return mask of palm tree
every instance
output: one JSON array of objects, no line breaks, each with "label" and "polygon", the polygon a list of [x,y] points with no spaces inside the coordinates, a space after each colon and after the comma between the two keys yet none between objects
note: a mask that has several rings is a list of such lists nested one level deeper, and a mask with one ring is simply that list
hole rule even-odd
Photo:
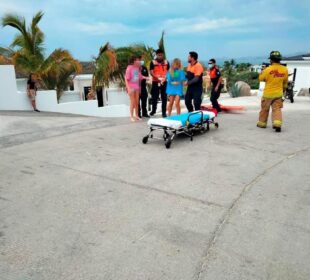
[{"label": "palm tree", "polygon": [[2,54],[9,54],[14,64],[19,66],[24,72],[29,73],[34,73],[38,72],[42,63],[44,59],[44,50],[43,45],[44,39],[44,35],[38,26],[38,25],[44,14],[40,10],[32,19],[31,25],[27,29],[25,18],[17,15],[11,14],[6,14],[2,19],[1,23],[3,27],[10,26],[18,30],[20,32],[15,37],[12,43],[9,48],[0,50]]},{"label": "palm tree", "polygon": [[45,59],[43,46],[44,42],[44,35],[38,25],[43,16],[43,12],[39,11],[32,19],[31,24],[27,29],[25,18],[14,14],[7,14],[2,18],[1,23],[3,27],[10,26],[18,30],[19,32],[15,37],[9,48],[0,48],[0,61],[13,63],[18,70],[23,73],[26,74],[34,73],[42,83],[42,86],[48,89],[56,89],[58,101],[63,92],[72,81],[72,76],[77,73],[81,73],[81,66],[79,62],[73,58],[68,51],[60,49],[56,49],[49,57]]},{"label": "palm tree", "polygon": [[[125,71],[128,65],[129,60],[131,56],[142,56],[146,67],[150,67],[149,66],[155,55],[155,49],[151,47],[144,44],[134,44],[124,47],[120,47],[115,50],[117,57],[118,67],[115,73],[113,74],[119,83],[120,86],[123,87],[125,86]],[[146,87],[150,87],[149,83]]]},{"label": "palm tree", "polygon": [[95,69],[93,74],[92,83],[92,91],[93,93],[97,90],[96,89],[97,86],[108,87],[111,80],[115,80],[115,73],[118,67],[118,65],[115,51],[114,50],[108,42],[100,48],[99,53],[97,57],[94,57],[94,61]]},{"label": "palm tree", "polygon": [[121,86],[124,86],[125,82],[124,74],[129,61],[130,57],[134,55],[139,55],[135,52],[134,52],[132,47],[130,46],[126,46],[128,47],[120,47],[115,49],[115,52],[118,66],[116,70],[113,74],[118,81]]},{"label": "palm tree", "polygon": [[72,81],[75,75],[81,72],[82,68],[81,64],[73,58],[69,51],[61,49],[57,49],[42,63],[40,70],[40,77],[43,84],[46,88],[51,90],[55,89],[57,94],[57,99],[59,100],[64,91],[68,88]]},{"label": "palm tree", "polygon": [[144,44],[134,44],[130,46],[134,52],[136,52],[138,56],[143,56],[143,59],[146,65],[149,65],[150,63],[153,59],[155,55],[155,50],[151,47],[148,46]]},{"label": "palm tree", "polygon": [[231,59],[230,61],[230,65],[234,67],[235,65],[236,67],[236,63],[235,59]]},{"label": "palm tree", "polygon": [[114,76],[120,81],[121,85],[124,85],[124,74],[129,60],[131,56],[142,56],[144,61],[145,61],[145,65],[149,65],[154,56],[155,51],[154,50],[154,49],[144,44],[135,44],[125,47],[120,47],[115,50],[117,58],[118,67],[116,73],[114,73]]},{"label": "palm tree", "polygon": [[250,63],[239,63],[241,64],[236,64],[235,67],[237,72],[239,72],[248,71],[251,65]]}]

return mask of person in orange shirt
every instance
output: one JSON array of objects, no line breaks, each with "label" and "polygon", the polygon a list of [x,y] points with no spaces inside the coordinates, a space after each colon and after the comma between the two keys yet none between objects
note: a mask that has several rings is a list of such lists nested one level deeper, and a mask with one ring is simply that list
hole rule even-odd
[{"label": "person in orange shirt", "polygon": [[212,107],[216,109],[218,111],[216,112],[221,112],[221,110],[220,106],[217,101],[220,96],[221,91],[223,86],[222,85],[222,78],[221,73],[219,68],[216,64],[216,60],[212,58],[213,59],[210,59],[208,63],[209,65],[209,73],[211,80],[212,85],[212,89],[211,93],[210,100],[212,103]]},{"label": "person in orange shirt", "polygon": [[164,54],[163,50],[159,49],[156,52],[156,59],[151,62],[150,65],[150,71],[152,78],[152,86],[151,90],[152,102],[152,109],[150,113],[151,116],[154,116],[156,114],[158,98],[159,98],[159,94],[161,95],[162,107],[162,117],[167,117],[166,113],[167,101],[166,87],[167,87],[166,75],[169,70],[170,66],[168,61],[164,58]]},{"label": "person in orange shirt", "polygon": [[256,125],[261,128],[266,128],[270,107],[272,108],[272,119],[273,127],[276,132],[281,132],[282,120],[282,114],[283,102],[282,100],[283,92],[287,86],[288,80],[288,68],[280,64],[282,57],[280,51],[271,51],[269,59],[270,59],[271,65],[263,70],[259,77],[259,81],[264,81],[266,84],[264,89],[263,96],[261,102],[261,110],[259,114],[259,120]]},{"label": "person in orange shirt", "polygon": [[[186,73],[187,82],[184,84],[187,85],[187,89],[185,97],[185,103],[187,108],[189,112],[191,112],[195,109],[196,110],[200,110],[201,102],[202,104],[203,82],[203,75],[204,69],[202,65],[198,62],[198,55],[197,53],[192,51],[193,52],[189,52],[188,60],[189,64],[187,68],[187,75]],[[194,107],[193,104],[193,100],[194,102]]]}]

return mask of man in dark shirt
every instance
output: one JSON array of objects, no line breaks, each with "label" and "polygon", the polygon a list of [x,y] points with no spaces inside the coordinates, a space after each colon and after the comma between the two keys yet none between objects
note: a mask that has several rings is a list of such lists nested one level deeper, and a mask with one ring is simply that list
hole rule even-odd
[{"label": "man in dark shirt", "polygon": [[[147,109],[147,101],[148,95],[146,83],[146,79],[143,79],[141,82],[141,89],[139,105],[139,116],[141,119],[141,115],[143,117],[149,118],[148,112]],[[142,76],[147,77],[149,76],[148,70],[145,66],[144,64],[143,57],[141,57],[141,72]]]},{"label": "man in dark shirt", "polygon": [[212,87],[211,93],[210,100],[212,103],[212,107],[216,109],[219,112],[221,112],[221,109],[217,101],[220,96],[221,90],[223,86],[222,83],[222,79],[220,70],[216,64],[216,60],[212,58],[213,59],[210,59],[208,63],[209,65],[209,73],[211,81]]}]

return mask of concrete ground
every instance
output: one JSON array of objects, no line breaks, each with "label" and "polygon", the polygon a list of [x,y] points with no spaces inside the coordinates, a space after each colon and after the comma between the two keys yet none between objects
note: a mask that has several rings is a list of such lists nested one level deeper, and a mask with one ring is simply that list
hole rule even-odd
[{"label": "concrete ground", "polygon": [[48,113],[18,112],[0,112],[0,280],[78,280],[139,279],[196,280],[253,279],[310,280],[310,98],[297,98],[295,104],[285,103],[283,133],[275,133],[270,126],[266,129],[257,129],[256,124],[259,107],[259,99],[255,97],[233,99],[223,98],[222,103],[236,102],[247,105],[248,110],[242,113],[222,114],[218,117],[219,129],[212,128],[208,133],[196,136],[192,143],[188,138],[180,136],[174,142],[170,150],[165,149],[163,141],[152,140],[145,146],[140,141],[147,132],[146,122],[130,123],[128,119],[105,119]]}]

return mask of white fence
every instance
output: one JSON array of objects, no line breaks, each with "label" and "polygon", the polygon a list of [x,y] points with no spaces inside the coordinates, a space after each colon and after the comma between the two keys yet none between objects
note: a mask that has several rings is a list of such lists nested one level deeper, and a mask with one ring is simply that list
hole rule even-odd
[{"label": "white fence", "polygon": [[70,102],[83,101],[83,99],[79,91],[65,91],[61,96],[59,100],[59,103],[65,103]]},{"label": "white fence", "polygon": [[[77,114],[90,116],[107,117],[129,117],[129,102],[127,94],[120,89],[114,89],[112,90],[108,90],[107,97],[107,102],[108,106],[98,107],[98,100],[69,102],[57,104],[56,91],[38,91],[36,101],[38,109],[42,111]],[[10,65],[0,65],[0,110],[32,110],[30,102],[25,92],[18,91],[16,83],[14,67]]]}]

